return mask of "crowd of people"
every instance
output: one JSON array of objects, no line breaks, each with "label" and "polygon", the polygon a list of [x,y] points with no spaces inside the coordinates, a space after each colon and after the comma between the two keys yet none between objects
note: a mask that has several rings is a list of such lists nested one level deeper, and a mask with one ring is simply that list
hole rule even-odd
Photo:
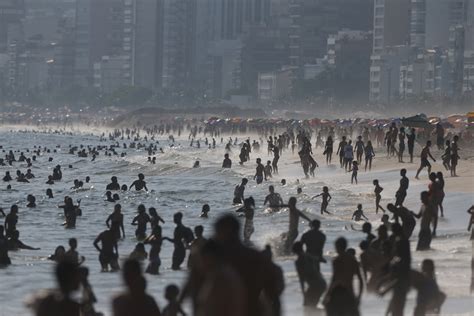
[{"label": "crowd of people", "polygon": [[[363,221],[359,257],[344,237],[337,238],[334,244],[336,255],[332,260],[332,277],[326,282],[319,265],[328,261],[324,254],[326,238],[319,221],[297,208],[297,197],[292,197],[285,203],[273,184],[268,187],[269,192],[262,204],[272,213],[288,209],[288,231],[281,233],[281,244],[261,250],[252,242],[256,201],[244,192],[250,180],[259,185],[279,174],[278,164],[285,151],[299,156],[304,176],[314,177],[319,166],[314,157],[316,150],[321,150],[328,165],[332,163],[335,139],[339,141],[336,152],[340,168],[351,173],[351,183],[358,184],[358,167],[364,163],[364,170],[370,172],[375,154],[373,142],[380,148],[386,146],[387,156],[403,164],[406,138],[410,163],[415,155],[416,130],[412,128],[407,135],[404,127],[392,123],[387,129],[363,127],[358,135],[352,129],[327,127],[316,130],[300,127],[286,130],[279,134],[263,127],[259,139],[238,141],[238,137],[232,134],[226,143],[221,131],[188,126],[190,145],[200,149],[202,141],[209,149],[216,149],[219,135],[225,151],[222,169],[238,168],[232,164],[233,147],[238,147],[239,165],[250,163],[252,155],[257,154],[255,175],[243,178],[234,190],[232,204],[237,206],[235,214],[223,214],[215,221],[213,234],[206,239],[202,225],[191,228],[184,225],[184,213],[176,212],[172,219],[175,226],[172,237],[162,236],[162,227],[166,222],[155,208],[140,204],[130,225],[135,226],[136,245],[130,256],[119,255],[120,240],[127,238],[119,195],[126,190],[149,191],[143,173],[129,186],[119,184],[118,176],[113,176],[105,188],[106,200],[114,204],[114,210],[105,220],[103,231],[94,240],[102,272],[121,270],[126,290],[112,300],[113,315],[186,315],[182,305],[185,300],[190,300],[192,313],[199,316],[228,315],[282,315],[281,303],[285,280],[282,270],[275,262],[273,254],[296,256],[295,266],[306,306],[324,305],[327,315],[359,315],[359,306],[364,290],[382,296],[392,293],[386,315],[403,315],[409,289],[417,290],[415,316],[439,312],[447,296],[437,286],[434,260],[423,260],[420,272],[411,266],[410,240],[416,226],[416,219],[420,220],[416,251],[428,250],[437,231],[439,216],[443,217],[444,181],[442,172],[433,172],[428,158],[436,161],[430,151],[431,141],[427,141],[420,154],[421,162],[415,178],[427,167],[430,182],[426,190],[420,194],[420,212],[411,212],[403,205],[410,188],[406,169],[402,167],[400,185],[391,204],[381,206],[381,194],[384,190],[379,181],[374,178],[375,214],[382,214],[376,237],[372,232],[372,226],[359,203],[352,217],[354,223]],[[49,259],[56,262],[55,273],[58,285],[57,290],[36,299],[31,305],[37,315],[100,315],[93,306],[97,300],[89,282],[85,259],[77,252],[78,240],[71,237],[68,250],[59,245]],[[144,148],[148,154],[150,163],[156,163],[156,153],[161,152],[151,141],[173,130],[155,126],[140,133],[138,129],[117,130],[101,139],[112,143],[107,146],[86,146],[70,147],[69,153],[78,157],[95,159],[117,155],[120,148]],[[155,275],[160,274],[160,254],[164,240],[173,245],[172,270],[182,270],[188,253],[187,278],[181,289],[173,283],[166,287],[165,295],[168,305],[161,309],[148,291],[144,273]],[[1,208],[0,215],[5,216],[4,226],[0,225],[0,265],[7,267],[11,262],[8,253],[19,249],[32,250],[39,249],[22,243],[17,226],[22,217],[18,215],[19,206],[14,204],[7,215]],[[3,166],[19,166],[27,162],[25,175],[19,169],[15,180],[7,170],[3,179],[9,189],[24,182],[37,181],[30,168],[40,155],[54,155],[55,150],[35,146],[15,159],[15,149],[9,150],[1,162]],[[442,158],[443,165],[454,178],[459,158],[459,135],[447,141],[441,126],[436,129],[437,146],[444,151]],[[78,223],[76,218],[82,215],[81,202],[66,196],[62,205],[65,229],[74,229]],[[321,193],[312,198],[322,198],[321,216],[329,216],[328,207],[332,198],[328,187],[324,186]],[[58,164],[44,184],[61,183],[65,170]],[[264,166],[259,145],[266,140],[267,154],[271,158]],[[300,236],[298,228],[301,220],[307,221],[311,228]],[[35,207],[35,196],[28,194],[26,207]],[[207,218],[211,208],[205,204],[200,217]],[[468,211],[471,217],[468,230],[472,228],[474,214],[472,206]],[[75,179],[73,189],[82,189],[83,182]],[[46,196],[51,199],[56,192],[47,187]],[[79,290],[83,293],[79,303],[73,294]],[[353,278],[358,280],[358,292],[353,289]],[[169,135],[170,146],[174,146],[174,137]],[[238,218],[239,213],[243,216],[243,226]],[[179,134],[186,128],[179,126]],[[120,145],[119,140],[130,140]],[[316,135],[313,149],[312,136]],[[147,260],[146,269],[141,267]],[[356,135],[353,146],[352,135]]]}]

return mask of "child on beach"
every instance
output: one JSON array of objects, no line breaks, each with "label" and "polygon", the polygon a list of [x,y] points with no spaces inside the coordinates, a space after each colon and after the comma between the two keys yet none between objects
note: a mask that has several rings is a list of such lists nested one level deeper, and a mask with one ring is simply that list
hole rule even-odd
[{"label": "child on beach", "polygon": [[379,184],[379,182],[376,178],[374,181],[373,179],[373,184],[375,187],[374,191],[376,199],[375,201],[376,209],[376,214],[377,214],[379,209],[381,209],[385,214],[385,209],[381,206],[380,205],[381,197],[381,193],[383,190],[383,189]]},{"label": "child on beach", "polygon": [[358,170],[358,163],[357,161],[353,161],[351,170],[349,171],[352,171],[351,179],[351,183],[352,185],[355,180],[356,185],[357,184],[358,184],[357,178]]},{"label": "child on beach", "polygon": [[360,221],[364,219],[367,221],[368,221],[368,219],[364,214],[362,208],[362,204],[358,204],[357,206],[357,210],[353,213],[352,218],[352,220],[356,221]]},{"label": "child on beach", "polygon": [[179,289],[177,285],[171,284],[166,287],[165,292],[165,297],[168,302],[168,304],[163,310],[162,316],[166,316],[179,316],[177,315],[185,316],[186,314],[182,309],[179,302],[178,301]]},{"label": "child on beach", "polygon": [[323,215],[323,213],[332,214],[326,210],[329,203],[332,198],[330,194],[327,186],[324,186],[323,188],[323,192],[313,197],[313,199],[320,196],[322,197],[321,211],[321,215]]}]

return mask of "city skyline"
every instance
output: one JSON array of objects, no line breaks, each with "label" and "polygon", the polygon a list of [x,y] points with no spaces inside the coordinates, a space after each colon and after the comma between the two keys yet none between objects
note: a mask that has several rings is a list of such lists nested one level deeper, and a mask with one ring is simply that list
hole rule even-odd
[{"label": "city skyline", "polygon": [[126,91],[151,99],[174,101],[184,97],[204,104],[225,99],[238,105],[244,105],[310,99],[323,103],[390,104],[400,102],[427,100],[450,101],[471,98],[474,85],[474,0],[190,0],[41,0],[0,0],[0,101],[32,101],[33,96],[51,101],[58,95],[74,101],[73,91],[81,90],[83,94],[102,98]]}]

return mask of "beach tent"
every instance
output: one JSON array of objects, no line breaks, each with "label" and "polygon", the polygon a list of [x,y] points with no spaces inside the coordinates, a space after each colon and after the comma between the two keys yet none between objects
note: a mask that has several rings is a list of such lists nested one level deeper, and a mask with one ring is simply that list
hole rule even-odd
[{"label": "beach tent", "polygon": [[426,117],[427,116],[421,115],[423,114],[420,114],[406,118],[404,118],[400,121],[402,122],[404,126],[408,127],[421,128],[430,128],[431,126]]}]

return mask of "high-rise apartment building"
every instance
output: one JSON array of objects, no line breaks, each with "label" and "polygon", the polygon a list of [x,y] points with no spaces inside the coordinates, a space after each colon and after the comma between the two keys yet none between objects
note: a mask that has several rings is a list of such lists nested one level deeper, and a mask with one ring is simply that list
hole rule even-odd
[{"label": "high-rise apartment building", "polygon": [[373,47],[373,54],[377,55],[383,52],[384,48],[401,45],[405,45],[409,43],[410,27],[410,0],[374,0]]},{"label": "high-rise apartment building", "polygon": [[123,68],[125,69],[131,69],[132,42],[133,20],[132,12],[133,0],[76,0],[75,29],[75,84],[82,86],[93,86],[93,64],[101,61],[103,56],[107,56],[126,55],[131,63]]},{"label": "high-rise apartment building", "polygon": [[436,47],[447,48],[449,44],[449,31],[451,26],[461,25],[465,23],[466,17],[466,6],[469,0],[411,0],[410,38],[410,43],[412,47],[425,48],[429,49]]},{"label": "high-rise apartment building", "polygon": [[[391,102],[393,99],[394,91],[398,90],[399,83],[394,85],[395,78],[399,73],[399,69],[395,69],[403,62],[403,59],[407,53],[405,49],[397,48],[407,45],[410,39],[410,8],[411,0],[374,0],[373,46],[372,51],[370,71],[369,101],[373,102]],[[399,52],[404,57],[396,56]]]},{"label": "high-rise apartment building", "polygon": [[22,30],[21,21],[25,14],[25,7],[24,0],[0,0],[0,53],[4,53],[7,51],[8,43],[20,39],[22,36]]}]

